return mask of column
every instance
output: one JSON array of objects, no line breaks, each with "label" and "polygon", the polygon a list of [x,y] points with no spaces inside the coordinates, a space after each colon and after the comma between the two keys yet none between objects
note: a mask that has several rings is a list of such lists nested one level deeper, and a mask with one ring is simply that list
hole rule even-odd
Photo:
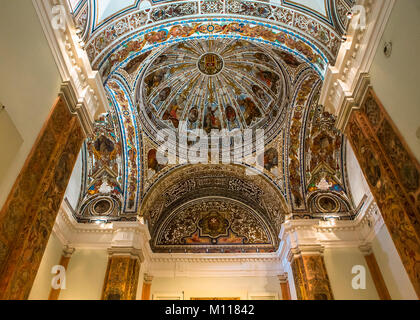
[{"label": "column", "polygon": [[82,127],[77,117],[70,112],[64,97],[60,96],[57,100],[28,157],[0,213],[0,299],[27,299],[35,278],[61,203],[75,163],[85,137]]},{"label": "column", "polygon": [[[59,263],[60,266],[64,267],[64,268],[67,272],[68,265],[70,261],[71,257],[75,250],[76,249],[67,246],[63,249],[63,253]],[[51,288],[51,289],[48,300],[58,300],[61,290],[62,289],[57,289]]]},{"label": "column", "polygon": [[288,278],[288,274],[286,273],[283,274],[278,276],[280,283],[282,295],[282,300],[291,300],[291,296],[289,284]]},{"label": "column", "polygon": [[108,264],[105,277],[102,296],[102,300],[136,300],[137,291],[139,276],[141,261],[142,259],[141,250],[132,248],[122,248],[113,248],[109,249],[109,255]]},{"label": "column", "polygon": [[420,299],[420,166],[405,143],[395,126],[371,88],[370,88],[363,100],[359,109],[352,112],[346,130],[346,134],[352,146],[356,156],[389,231],[409,277],[418,296]]},{"label": "column", "polygon": [[323,246],[303,246],[291,249],[289,253],[288,258],[292,268],[298,300],[334,300],[334,298],[325,265],[323,255]]},{"label": "column", "polygon": [[375,256],[370,245],[365,245],[359,247],[364,256],[376,288],[378,295],[381,300],[392,300],[387,288]]},{"label": "column", "polygon": [[145,274],[144,277],[142,295],[142,300],[151,300],[151,295],[150,297],[151,291],[151,287],[153,279],[153,276],[149,275],[150,274]]}]

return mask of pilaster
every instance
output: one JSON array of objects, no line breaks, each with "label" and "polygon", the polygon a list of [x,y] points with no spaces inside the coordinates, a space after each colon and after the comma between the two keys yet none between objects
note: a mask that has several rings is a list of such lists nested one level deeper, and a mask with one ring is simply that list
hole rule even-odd
[{"label": "pilaster", "polygon": [[278,276],[278,278],[280,283],[282,295],[282,300],[291,300],[290,286],[289,285],[288,275],[289,274],[285,273]]},{"label": "pilaster", "polygon": [[[69,247],[70,246],[65,246],[63,250],[63,251],[59,264],[61,266],[67,271],[68,265],[70,261],[71,257],[75,251],[75,248]],[[57,289],[51,288],[48,300],[58,300],[61,290],[61,288]]]},{"label": "pilaster", "polygon": [[306,246],[296,247],[290,250],[288,257],[292,267],[296,290],[298,300],[334,300],[333,294],[324,261],[323,254],[324,248],[320,245],[304,245]]},{"label": "pilaster", "polygon": [[151,288],[153,280],[154,277],[149,274],[144,274],[143,286],[142,295],[142,300],[151,300]]},{"label": "pilaster", "polygon": [[63,98],[59,96],[37,139],[0,213],[0,299],[27,299],[29,294],[59,210],[75,163],[85,136],[79,121],[70,111],[72,106],[68,105]]},{"label": "pilaster", "polygon": [[376,289],[381,300],[392,300],[388,290],[377,261],[370,244],[366,244],[359,247],[360,250],[364,256],[375,285]]}]

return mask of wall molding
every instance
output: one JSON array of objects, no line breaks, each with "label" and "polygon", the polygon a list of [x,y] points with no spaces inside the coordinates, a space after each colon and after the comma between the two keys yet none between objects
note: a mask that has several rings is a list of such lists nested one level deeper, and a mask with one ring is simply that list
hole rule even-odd
[{"label": "wall molding", "polygon": [[327,248],[356,248],[371,243],[383,225],[383,221],[379,211],[371,196],[364,202],[358,217],[353,221],[290,220],[283,225],[280,235],[281,243],[277,252],[256,254],[255,253],[233,254],[152,253],[149,242],[151,238],[147,226],[142,221],[130,222],[117,222],[105,224],[80,224],[73,218],[71,206],[64,200],[62,204],[53,231],[63,244],[78,249],[117,250],[123,248],[137,249],[141,251],[144,272],[155,277],[251,277],[255,276],[276,277],[287,272],[288,258],[291,252],[298,254],[306,254],[316,250],[320,255]]},{"label": "wall molding", "polygon": [[358,0],[357,4],[363,6],[366,12],[366,26],[359,26],[359,16],[355,15],[350,23],[346,37],[347,39],[341,46],[335,65],[328,68],[323,86],[321,91],[320,104],[325,106],[325,109],[338,117],[337,127],[343,131],[350,115],[352,108],[357,108],[360,102],[359,97],[364,95],[367,76],[372,64],[396,0]]},{"label": "wall molding", "polygon": [[[97,71],[93,71],[86,53],[84,49],[84,43],[79,37],[73,20],[69,6],[68,1],[64,0],[32,0],[34,6],[42,26],[45,35],[49,44],[63,83],[60,94],[66,101],[70,107],[70,111],[77,114],[85,132],[88,136],[93,133],[93,123],[99,114],[106,112],[108,109],[108,104],[107,99],[100,75]],[[63,16],[62,25],[62,29],[57,29],[53,27],[53,21],[57,21],[57,16],[54,15],[53,9],[58,10]]]}]

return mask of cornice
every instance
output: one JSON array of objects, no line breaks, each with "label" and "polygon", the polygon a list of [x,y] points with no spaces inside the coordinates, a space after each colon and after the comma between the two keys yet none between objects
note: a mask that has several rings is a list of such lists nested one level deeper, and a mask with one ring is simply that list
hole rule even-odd
[{"label": "cornice", "polygon": [[106,112],[108,106],[106,96],[99,73],[92,70],[90,63],[84,48],[84,43],[79,37],[70,12],[68,1],[64,0],[32,0],[51,50],[61,77],[63,84],[60,91],[60,94],[66,102],[72,112],[78,116],[87,136],[93,132],[93,122],[99,114]]},{"label": "cornice", "polygon": [[265,254],[247,256],[247,254],[243,254],[232,256],[211,255],[197,256],[191,256],[180,254],[177,256],[174,254],[166,254],[162,255],[157,253],[153,253],[151,257],[151,262],[154,263],[207,263],[215,264],[220,263],[246,263],[265,262],[278,263],[282,260],[274,253],[270,255],[263,255]]},{"label": "cornice", "polygon": [[346,128],[351,115],[352,111],[359,109],[362,102],[370,86],[370,77],[368,73],[361,73],[357,79],[355,79],[356,83],[355,88],[353,92],[351,92],[349,96],[345,96],[342,102],[341,107],[338,108],[338,112],[337,116],[336,127],[343,132],[344,132]]},{"label": "cornice", "polygon": [[307,220],[288,220],[283,225],[280,234],[280,246],[277,254],[283,262],[289,262],[295,257],[307,254],[322,254],[323,249],[334,248],[357,248],[370,244],[384,224],[382,217],[372,196],[370,194],[366,198],[359,214],[355,221],[343,221],[339,220],[335,221]]},{"label": "cornice", "polygon": [[353,221],[292,220],[287,220],[283,225],[280,234],[281,241],[279,249],[276,253],[245,254],[194,254],[172,253],[153,253],[150,247],[150,236],[147,226],[140,222],[116,222],[102,225],[88,224],[80,224],[74,219],[69,206],[65,200],[61,206],[57,220],[53,230],[63,244],[76,248],[95,248],[102,249],[127,247],[131,246],[141,250],[143,257],[142,261],[148,264],[173,263],[202,264],[231,263],[270,263],[282,265],[282,262],[296,255],[321,253],[325,248],[358,247],[371,243],[383,224],[382,218],[372,197],[368,196],[362,207],[359,216]]},{"label": "cornice", "polygon": [[93,133],[93,126],[85,105],[84,102],[79,103],[74,89],[70,81],[67,81],[62,83],[60,90],[59,96],[63,99],[69,108],[70,112],[77,115],[86,136],[91,136]]},{"label": "cornice", "polygon": [[[367,75],[373,62],[375,56],[388,20],[395,2],[395,0],[382,0],[378,1],[366,0],[360,0],[356,3],[365,11],[353,17],[346,36],[346,40],[342,45],[339,52],[335,66],[330,66],[327,72],[321,93],[320,104],[324,105],[327,111],[334,114],[338,117],[337,123],[337,127],[342,130],[345,128],[350,114],[353,108],[357,108],[360,101],[360,97],[364,95],[366,88],[369,84]],[[366,19],[366,24],[362,25],[360,15],[365,15]]]},{"label": "cornice", "polygon": [[137,249],[132,247],[112,247],[107,249],[108,253],[110,257],[121,256],[127,256],[134,259],[138,259],[141,262],[145,261],[144,260],[144,255],[141,249]]}]

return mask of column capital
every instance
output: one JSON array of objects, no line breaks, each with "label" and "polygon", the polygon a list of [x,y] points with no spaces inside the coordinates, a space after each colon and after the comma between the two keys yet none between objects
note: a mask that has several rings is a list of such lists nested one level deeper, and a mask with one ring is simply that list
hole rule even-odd
[{"label": "column capital", "polygon": [[121,256],[128,256],[134,259],[138,259],[141,262],[145,261],[144,260],[144,255],[141,249],[137,249],[132,247],[110,247],[112,248],[108,248],[108,253],[110,257]]},{"label": "column capital", "polygon": [[365,244],[359,246],[359,250],[361,251],[364,256],[367,256],[373,253],[372,245],[369,243]]},{"label": "column capital", "polygon": [[151,284],[154,278],[155,277],[147,273],[145,273],[144,276],[144,283],[147,284]]},{"label": "column capital", "polygon": [[75,248],[67,245],[65,246],[64,247],[62,253],[63,257],[68,258],[70,258],[76,250]]},{"label": "column capital", "polygon": [[287,258],[289,262],[293,261],[296,258],[303,255],[323,255],[325,248],[324,246],[318,244],[314,244],[312,245],[301,245],[290,249],[288,253]]},{"label": "column capital", "polygon": [[288,274],[286,271],[285,273],[278,275],[278,280],[279,278],[280,283],[287,283],[288,281]]}]

